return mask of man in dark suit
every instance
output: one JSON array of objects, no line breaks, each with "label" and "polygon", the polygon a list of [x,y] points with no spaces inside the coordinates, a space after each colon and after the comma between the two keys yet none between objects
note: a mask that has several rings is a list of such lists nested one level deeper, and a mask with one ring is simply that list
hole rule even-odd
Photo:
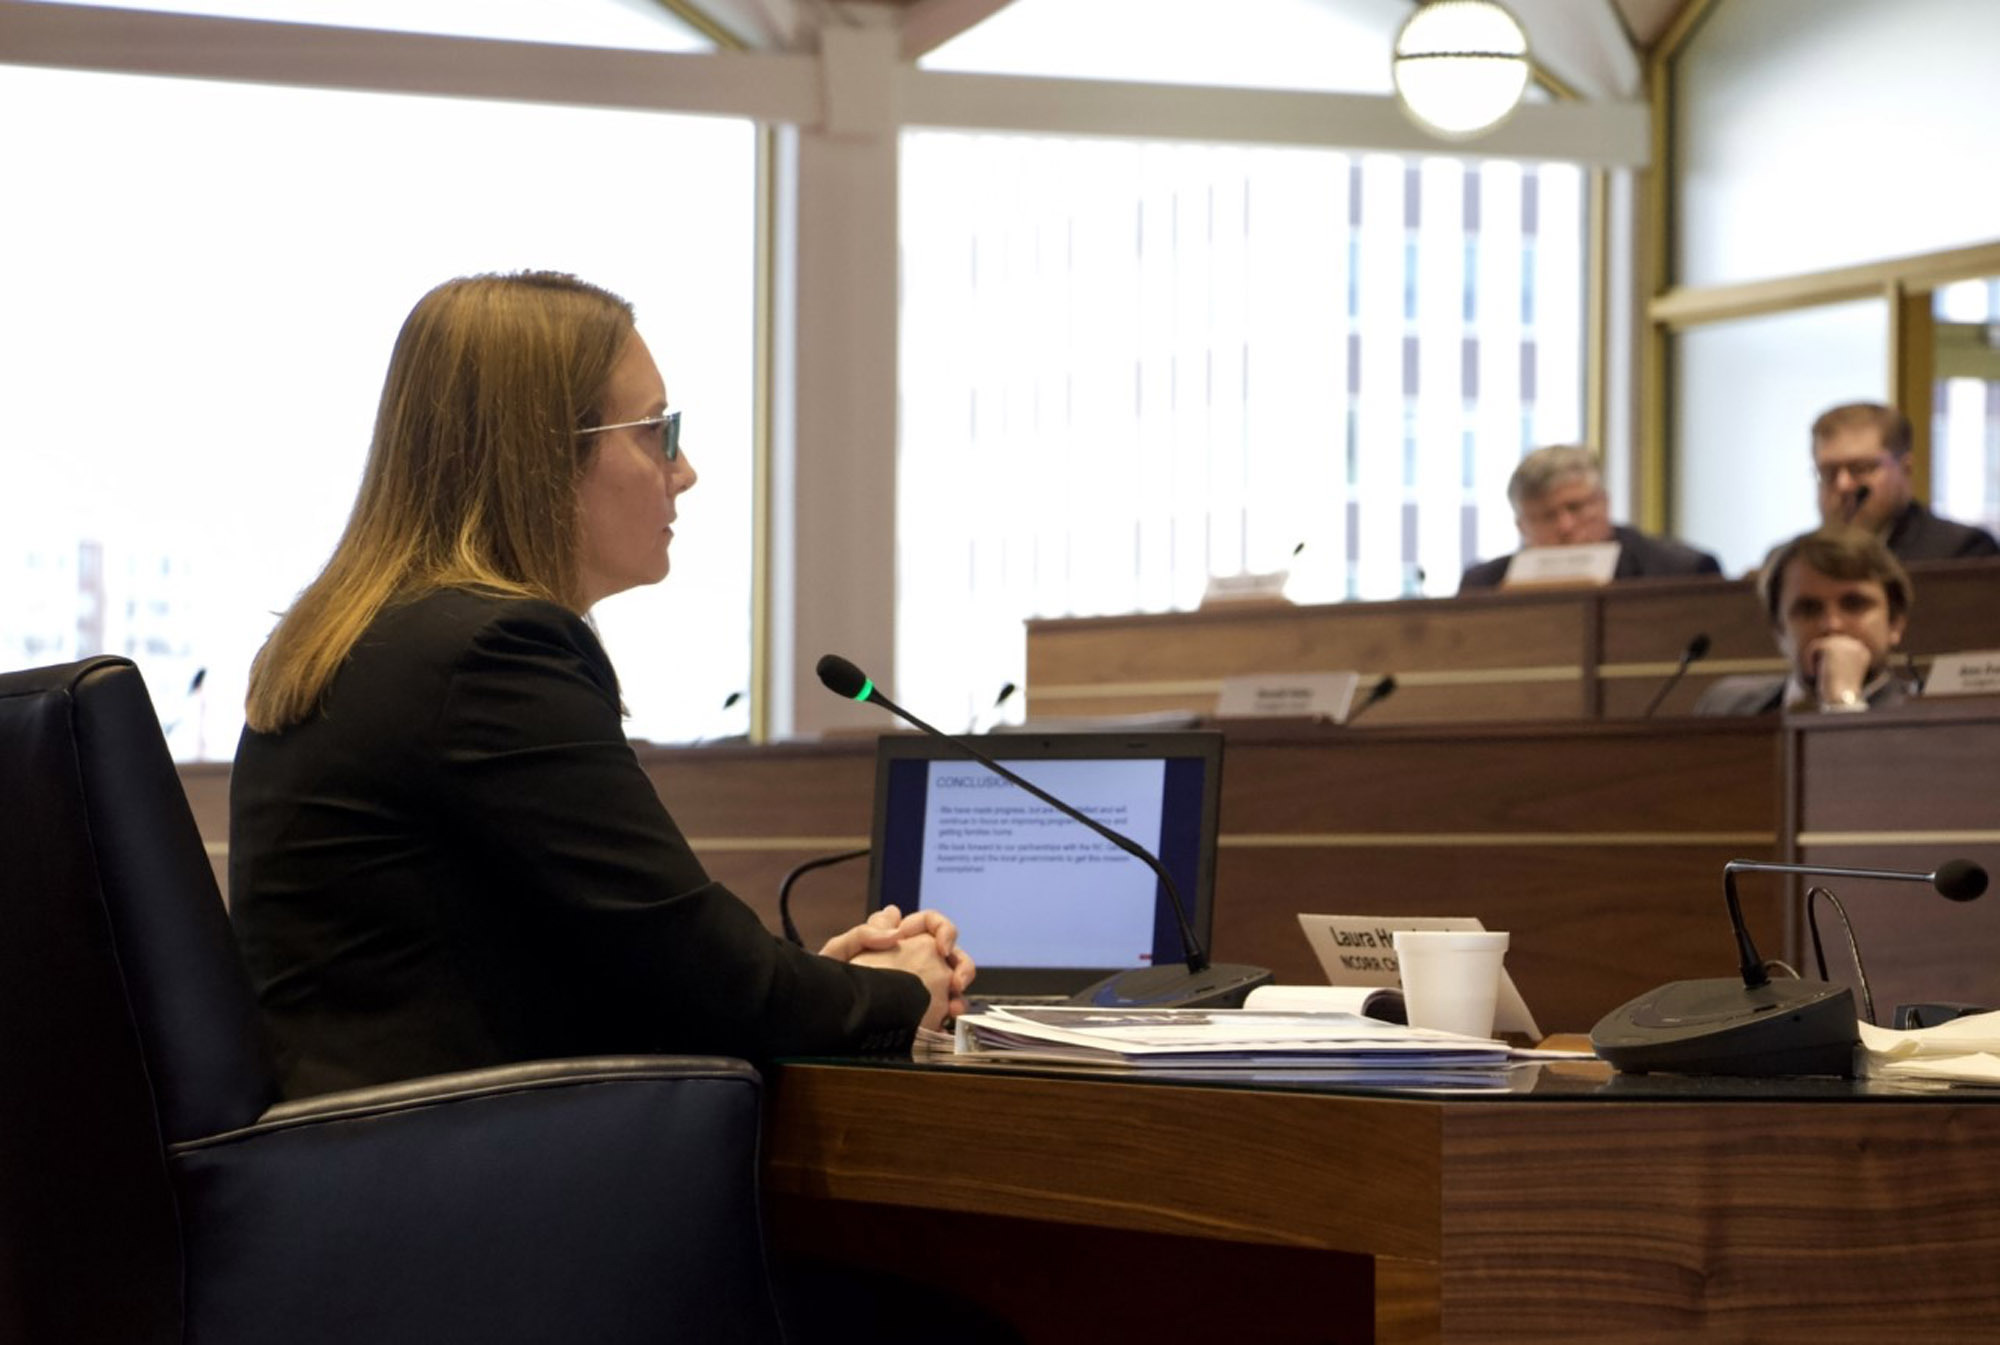
[{"label": "man in dark suit", "polygon": [[[1662,576],[1721,575],[1719,563],[1713,556],[1669,539],[1657,538],[1611,522],[1608,499],[1597,459],[1588,449],[1568,445],[1539,448],[1524,457],[1509,480],[1508,495],[1524,547],[1552,547],[1616,541],[1620,548],[1613,579]],[[1463,573],[1459,593],[1501,585],[1514,558],[1512,554],[1473,565]]]},{"label": "man in dark suit", "polygon": [[1833,407],[1818,418],[1812,428],[1812,448],[1820,514],[1824,524],[1846,523],[1863,528],[1881,537],[1891,552],[1902,561],[1952,560],[2000,555],[2000,542],[1986,530],[1940,518],[1913,497],[1909,473],[1912,433],[1910,422],[1901,412],[1880,403],[1860,402]]},{"label": "man in dark suit", "polygon": [[1901,643],[1914,594],[1908,575],[1880,539],[1862,529],[1835,525],[1795,538],[1772,551],[1758,577],[1758,591],[1774,635],[1790,666],[1788,675],[1724,677],[1705,690],[1693,712],[1702,715],[1759,715],[1789,708],[1851,713],[1896,704],[1915,696],[1916,689],[1893,673],[1890,654]]}]

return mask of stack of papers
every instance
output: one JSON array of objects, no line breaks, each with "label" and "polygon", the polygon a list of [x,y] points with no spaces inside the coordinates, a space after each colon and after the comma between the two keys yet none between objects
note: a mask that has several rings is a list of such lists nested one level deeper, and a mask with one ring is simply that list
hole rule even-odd
[{"label": "stack of papers", "polygon": [[1506,1087],[1506,1069],[1517,1060],[1546,1058],[1548,1053],[1518,1051],[1499,1041],[1394,1025],[1345,1012],[1267,1012],[1254,1010],[1174,1009],[1116,1011],[1067,1007],[996,1007],[957,1020],[955,1047],[957,1056],[1175,1071],[1298,1071],[1356,1082],[1426,1086],[1449,1084]]},{"label": "stack of papers", "polygon": [[1934,1027],[1903,1031],[1880,1028],[1865,1022],[1859,1024],[1861,1044],[1856,1056],[1859,1075],[1868,1078],[1931,1081],[1941,1083],[1971,1083],[2000,1084],[2000,1012],[1964,1016]]}]

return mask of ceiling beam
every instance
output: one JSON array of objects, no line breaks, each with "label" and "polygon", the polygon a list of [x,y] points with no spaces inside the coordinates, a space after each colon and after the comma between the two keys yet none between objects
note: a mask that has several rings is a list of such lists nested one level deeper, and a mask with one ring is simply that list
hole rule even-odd
[{"label": "ceiling beam", "polygon": [[[826,65],[819,55],[775,52],[666,53],[578,47],[0,0],[0,49],[11,63],[379,92],[423,94],[735,117],[766,123],[822,128],[828,115]],[[864,96],[846,80],[842,102],[858,125],[897,125],[1037,134],[1114,136],[1504,158],[1569,160],[1597,166],[1643,166],[1649,148],[1648,109],[1628,102],[1525,105],[1497,129],[1473,142],[1442,142],[1416,127],[1390,97],[920,71],[857,49],[835,53],[850,76],[871,58],[895,87]]]},{"label": "ceiling beam", "polygon": [[1643,70],[1627,29],[1611,0],[1508,0],[1527,34],[1533,59],[1584,99],[1637,99],[1642,88]]},{"label": "ceiling beam", "polygon": [[1638,102],[1523,104],[1503,125],[1473,141],[1444,142],[1416,126],[1392,97],[917,71],[904,68],[900,103],[903,124],[935,128],[1305,146],[1489,158],[1568,160],[1601,167],[1643,167],[1651,146],[1648,107]]},{"label": "ceiling beam", "polygon": [[567,46],[6,0],[0,0],[0,50],[12,64],[377,92],[418,94],[739,117],[769,123],[817,124],[823,112],[819,63],[814,55],[774,53],[669,53]]},{"label": "ceiling beam", "polygon": [[919,0],[904,13],[901,23],[901,55],[904,60],[913,63],[1008,7],[1012,0]]}]

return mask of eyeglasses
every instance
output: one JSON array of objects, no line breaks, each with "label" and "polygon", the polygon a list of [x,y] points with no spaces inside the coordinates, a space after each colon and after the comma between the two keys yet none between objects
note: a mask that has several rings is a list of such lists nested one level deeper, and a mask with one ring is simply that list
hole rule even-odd
[{"label": "eyeglasses", "polygon": [[574,432],[579,437],[627,428],[643,428],[657,430],[659,437],[659,450],[667,463],[676,462],[680,455],[679,437],[680,433],[681,411],[676,409],[658,415],[637,420],[585,428]]},{"label": "eyeglasses", "polygon": [[1881,470],[1887,459],[1887,454],[1856,461],[1814,466],[1814,476],[1821,486],[1830,488],[1836,487],[1843,472],[1857,485],[1869,481]]}]

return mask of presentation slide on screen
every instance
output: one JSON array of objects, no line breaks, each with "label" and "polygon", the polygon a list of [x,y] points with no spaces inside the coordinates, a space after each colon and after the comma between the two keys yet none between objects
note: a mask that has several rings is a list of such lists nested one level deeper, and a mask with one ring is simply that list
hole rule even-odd
[{"label": "presentation slide on screen", "polygon": [[[1137,965],[1151,954],[1157,881],[1148,866],[976,763],[934,762],[927,792],[922,883],[926,903],[954,918],[966,946],[981,962],[995,966],[1119,967]],[[1161,840],[1165,762],[1112,760],[1007,762],[1009,769],[1155,853]]]}]

